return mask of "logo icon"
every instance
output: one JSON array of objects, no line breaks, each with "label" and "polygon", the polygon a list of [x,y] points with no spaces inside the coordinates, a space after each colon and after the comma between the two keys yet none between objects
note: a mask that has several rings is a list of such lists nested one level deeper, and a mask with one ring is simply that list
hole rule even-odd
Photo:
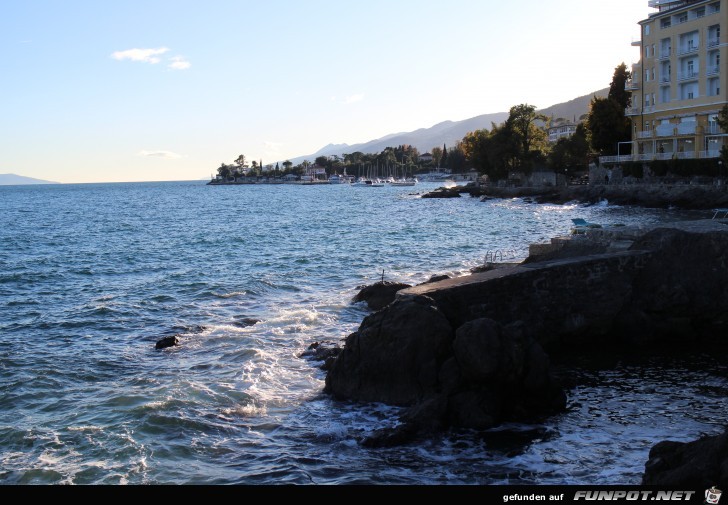
[{"label": "logo icon", "polygon": [[706,490],[705,495],[705,503],[712,505],[718,505],[722,492],[723,491],[716,489],[714,485],[711,489]]}]

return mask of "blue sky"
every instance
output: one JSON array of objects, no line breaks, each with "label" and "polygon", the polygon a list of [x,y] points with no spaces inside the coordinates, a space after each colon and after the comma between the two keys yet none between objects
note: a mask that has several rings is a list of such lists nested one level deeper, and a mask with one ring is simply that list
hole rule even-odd
[{"label": "blue sky", "polygon": [[519,2],[472,0],[431,1],[227,0],[127,0],[121,1],[1,0],[0,11],[0,171],[63,182],[87,182],[200,179],[209,176],[221,162],[232,162],[239,154],[268,163],[314,152],[328,143],[360,143],[392,133],[509,109],[520,102],[546,107],[607,86],[617,63],[638,61],[637,49],[629,45],[639,34],[637,22],[648,15],[647,0],[523,0]]}]

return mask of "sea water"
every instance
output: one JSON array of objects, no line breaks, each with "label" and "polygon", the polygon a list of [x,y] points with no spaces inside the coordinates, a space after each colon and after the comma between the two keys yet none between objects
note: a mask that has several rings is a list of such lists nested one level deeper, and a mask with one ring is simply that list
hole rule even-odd
[{"label": "sea water", "polygon": [[[358,441],[376,429],[396,424],[398,408],[335,401],[322,394],[325,373],[300,355],[312,341],[339,342],[356,329],[368,310],[350,302],[358,287],[381,280],[421,283],[434,274],[465,275],[489,253],[505,260],[523,260],[529,244],[569,232],[572,217],[600,223],[645,224],[705,215],[601,205],[537,205],[520,200],[420,199],[420,193],[437,186],[358,188],[347,186],[208,186],[200,182],[0,187],[0,483],[138,484],[143,483],[291,483],[558,484],[563,483],[638,484],[651,446],[664,439],[687,440],[719,432],[728,415],[728,374],[713,357],[655,358],[648,365],[619,362],[607,367],[581,369],[578,384],[569,388],[569,410],[538,425],[506,425],[487,432],[454,431],[393,449],[366,449]],[[178,333],[181,345],[165,351],[154,350],[157,339]]]}]

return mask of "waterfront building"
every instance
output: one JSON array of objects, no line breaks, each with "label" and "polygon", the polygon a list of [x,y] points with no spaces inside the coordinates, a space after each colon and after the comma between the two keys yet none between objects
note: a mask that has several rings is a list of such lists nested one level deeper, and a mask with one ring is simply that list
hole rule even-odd
[{"label": "waterfront building", "polygon": [[629,161],[650,161],[676,158],[685,159],[718,158],[726,135],[715,122],[719,112],[728,101],[728,32],[728,0],[650,0],[647,6],[657,10],[640,22],[641,38],[631,44],[640,48],[640,61],[632,66],[632,79],[626,83],[626,89],[632,92],[632,105],[624,112],[632,121],[632,135],[631,146],[619,146],[619,156],[600,157],[600,163],[619,163]]}]

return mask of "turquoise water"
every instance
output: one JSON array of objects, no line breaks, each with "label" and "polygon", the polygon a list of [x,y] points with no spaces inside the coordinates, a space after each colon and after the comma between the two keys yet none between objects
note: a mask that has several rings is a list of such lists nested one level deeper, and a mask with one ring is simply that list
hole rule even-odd
[{"label": "turquoise water", "polygon": [[[421,200],[417,194],[436,185],[399,188],[354,188],[347,186],[207,186],[199,182],[0,187],[0,483],[638,483],[650,445],[679,433],[682,440],[718,431],[726,419],[726,377],[711,363],[686,368],[685,363],[657,363],[654,372],[623,363],[610,370],[588,372],[584,384],[570,391],[570,411],[536,427],[507,426],[486,434],[457,432],[396,449],[372,450],[359,447],[358,440],[374,429],[395,423],[397,408],[336,402],[321,394],[325,374],[299,355],[312,341],[338,341],[356,329],[367,310],[349,302],[359,286],[382,278],[417,283],[435,274],[459,274],[480,263],[488,250],[523,259],[529,244],[568,232],[571,218],[630,224],[682,218],[685,214],[608,206],[536,205],[517,200]],[[170,350],[154,350],[157,339],[179,333],[182,345]],[[262,320],[254,327],[241,324],[246,317]],[[608,386],[619,378],[619,389]]]}]

